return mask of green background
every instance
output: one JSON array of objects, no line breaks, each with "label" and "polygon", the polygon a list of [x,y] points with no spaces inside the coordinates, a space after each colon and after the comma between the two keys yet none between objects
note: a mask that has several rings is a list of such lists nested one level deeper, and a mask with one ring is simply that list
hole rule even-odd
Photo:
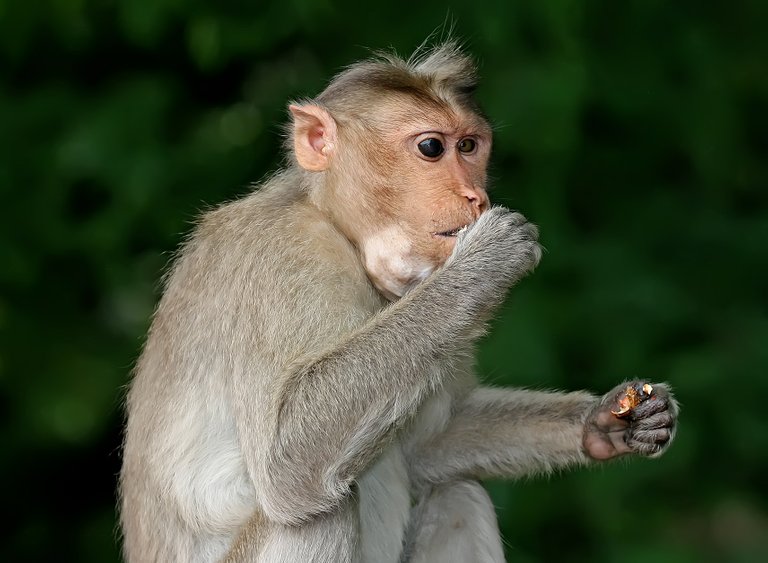
[{"label": "green background", "polygon": [[768,2],[548,1],[437,3],[284,0],[280,2],[204,2],[173,0],[49,0],[0,3],[0,406],[4,536],[0,560],[110,562],[118,559],[114,503],[124,388],[158,296],[158,281],[170,255],[201,209],[247,192],[248,185],[276,168],[287,99],[316,94],[336,71],[375,48],[393,47],[406,55],[449,18],[481,65],[480,102],[496,127],[492,199],[519,209],[540,226],[546,253],[539,269],[513,292],[482,348],[480,365],[487,381],[538,388],[589,389],[602,393],[626,377],[670,381],[683,407],[676,445],[660,461],[634,460],[515,483],[490,482],[511,561],[659,562],[758,561],[768,550],[768,187]]}]

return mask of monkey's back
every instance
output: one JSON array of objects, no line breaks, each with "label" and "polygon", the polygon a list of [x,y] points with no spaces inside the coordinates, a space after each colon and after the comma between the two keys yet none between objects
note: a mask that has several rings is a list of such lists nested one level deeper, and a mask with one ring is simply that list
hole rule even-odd
[{"label": "monkey's back", "polygon": [[[258,191],[206,213],[182,248],[168,276],[145,345],[134,372],[127,399],[127,421],[120,483],[122,524],[126,557],[130,561],[204,561],[220,559],[231,542],[233,533],[258,509],[259,499],[242,455],[242,448],[266,452],[265,439],[273,419],[270,398],[276,379],[293,363],[323,352],[341,333],[354,331],[381,307],[384,303],[369,283],[351,244],[334,228],[297,187],[296,179],[279,173]],[[232,395],[247,392],[251,398],[249,413],[235,413],[253,427],[246,438],[235,422]],[[249,381],[249,389],[239,389],[237,381]]]}]

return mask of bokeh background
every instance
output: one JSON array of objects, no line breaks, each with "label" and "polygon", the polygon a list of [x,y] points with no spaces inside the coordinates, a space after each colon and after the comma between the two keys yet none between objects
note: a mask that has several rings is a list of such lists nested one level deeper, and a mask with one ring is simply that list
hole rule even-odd
[{"label": "bokeh background", "polygon": [[279,164],[280,128],[288,99],[315,94],[337,70],[377,48],[393,47],[405,55],[448,20],[479,61],[483,80],[478,97],[496,128],[492,199],[519,209],[540,225],[547,252],[538,271],[514,291],[481,349],[480,368],[487,381],[540,388],[607,390],[625,377],[670,381],[683,406],[678,440],[667,456],[657,461],[634,460],[516,483],[490,482],[511,561],[759,562],[768,550],[768,37],[768,4],[762,1],[574,1],[430,3],[287,0],[272,2],[149,0],[0,0],[0,417],[2,432],[0,479],[5,515],[0,560],[106,562],[119,560],[114,489],[119,468],[122,396],[158,296],[158,281],[171,254],[202,208],[240,195]]}]

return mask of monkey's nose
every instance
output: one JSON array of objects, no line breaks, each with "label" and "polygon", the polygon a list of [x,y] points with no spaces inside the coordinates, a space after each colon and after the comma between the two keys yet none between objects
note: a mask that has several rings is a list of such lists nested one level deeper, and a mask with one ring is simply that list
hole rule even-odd
[{"label": "monkey's nose", "polygon": [[454,188],[456,195],[465,198],[468,203],[474,219],[477,219],[490,205],[488,196],[485,190],[481,187],[476,187],[469,179],[461,182]]},{"label": "monkey's nose", "polygon": [[466,197],[469,202],[475,219],[479,218],[482,213],[487,210],[490,204],[489,199],[485,191],[477,190],[473,190],[471,195],[466,195]]}]

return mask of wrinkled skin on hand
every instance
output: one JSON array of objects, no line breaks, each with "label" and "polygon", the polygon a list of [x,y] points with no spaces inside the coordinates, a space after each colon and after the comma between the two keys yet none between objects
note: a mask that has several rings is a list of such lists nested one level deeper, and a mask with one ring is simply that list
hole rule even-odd
[{"label": "wrinkled skin on hand", "polygon": [[610,410],[618,410],[619,400],[623,397],[628,386],[645,383],[637,381],[629,381],[619,385],[605,395],[587,416],[584,427],[583,440],[583,447],[586,454],[596,460],[607,460],[626,454],[633,453],[649,457],[657,457],[663,454],[674,438],[676,423],[679,409],[677,403],[666,385],[653,383],[652,396],[634,408],[627,416],[620,418],[612,414]]}]

